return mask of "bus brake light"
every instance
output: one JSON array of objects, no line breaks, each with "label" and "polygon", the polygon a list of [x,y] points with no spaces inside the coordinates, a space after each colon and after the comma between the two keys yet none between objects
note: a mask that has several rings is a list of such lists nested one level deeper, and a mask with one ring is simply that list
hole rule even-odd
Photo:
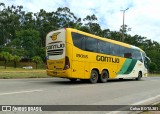
[{"label": "bus brake light", "polygon": [[70,64],[69,59],[66,55],[65,57],[65,61],[64,70],[69,69],[70,68]]}]

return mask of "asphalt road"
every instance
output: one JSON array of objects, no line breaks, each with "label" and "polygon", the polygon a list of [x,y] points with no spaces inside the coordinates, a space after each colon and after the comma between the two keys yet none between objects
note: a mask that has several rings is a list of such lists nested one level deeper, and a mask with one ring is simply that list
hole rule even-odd
[{"label": "asphalt road", "polygon": [[[143,77],[141,81],[129,80],[110,80],[109,82],[105,83],[89,84],[91,83],[78,81],[76,83],[72,83],[67,79],[52,78],[34,79],[0,79],[0,105],[132,105],[149,104],[160,101],[160,77],[147,77],[149,78],[144,78]],[[52,112],[46,112],[49,113],[54,113]],[[58,112],[61,113],[63,112]]]}]

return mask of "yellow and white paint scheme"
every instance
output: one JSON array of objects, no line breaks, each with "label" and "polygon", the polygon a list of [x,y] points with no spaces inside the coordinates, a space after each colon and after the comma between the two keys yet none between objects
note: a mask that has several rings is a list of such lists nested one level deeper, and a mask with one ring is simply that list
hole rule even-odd
[{"label": "yellow and white paint scheme", "polygon": [[[56,31],[52,31],[47,34],[46,39],[46,47],[47,67],[47,74],[54,77],[58,77],[72,79],[90,79],[91,73],[93,69],[97,71],[99,75],[101,74],[103,70],[107,71],[109,75],[108,79],[122,78],[126,79],[131,78],[137,78],[139,73],[141,73],[142,77],[146,77],[147,75],[147,69],[145,65],[145,60],[146,56],[144,51],[137,47],[124,43],[105,38],[103,38],[88,33],[73,29],[69,28],[64,28],[66,29],[61,29]],[[93,52],[81,49],[75,46],[73,42],[72,33],[83,35],[91,38],[96,39],[99,41],[111,43],[129,49],[137,50],[139,52],[140,59],[138,60],[127,58],[123,56],[118,56],[110,54],[103,54],[98,52]]]}]

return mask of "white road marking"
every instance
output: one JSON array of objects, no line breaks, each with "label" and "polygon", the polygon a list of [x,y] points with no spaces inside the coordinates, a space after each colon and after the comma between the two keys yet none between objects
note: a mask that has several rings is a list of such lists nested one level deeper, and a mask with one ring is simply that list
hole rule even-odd
[{"label": "white road marking", "polygon": [[42,90],[28,90],[30,91],[25,91],[13,92],[4,93],[0,93],[0,96],[5,95],[20,94],[25,93],[37,92],[44,91]]},{"label": "white road marking", "polygon": [[151,101],[160,97],[160,95],[157,95],[157,96],[146,99],[132,104],[130,105],[139,105],[149,101]]},{"label": "white road marking", "polygon": [[[147,102],[151,101],[155,99],[160,98],[160,95],[157,95],[157,96],[146,99],[132,104],[130,105],[140,105]],[[123,111],[114,111],[106,113],[107,114],[116,114],[121,112]]]}]

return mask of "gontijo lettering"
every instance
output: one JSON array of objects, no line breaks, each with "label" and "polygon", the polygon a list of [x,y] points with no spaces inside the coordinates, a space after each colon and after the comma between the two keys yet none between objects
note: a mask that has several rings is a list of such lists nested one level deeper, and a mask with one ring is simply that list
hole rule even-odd
[{"label": "gontijo lettering", "polygon": [[119,58],[115,58],[106,56],[103,56],[97,55],[96,58],[97,61],[107,62],[118,63],[120,62]]},{"label": "gontijo lettering", "polygon": [[55,44],[48,46],[47,45],[47,50],[54,49],[64,48],[65,46],[65,44],[63,43],[59,44]]}]

